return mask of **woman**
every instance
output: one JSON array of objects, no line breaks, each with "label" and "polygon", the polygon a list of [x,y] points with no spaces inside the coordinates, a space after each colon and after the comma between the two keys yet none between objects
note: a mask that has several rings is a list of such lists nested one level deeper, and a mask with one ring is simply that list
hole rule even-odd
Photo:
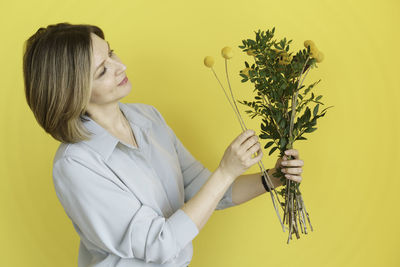
[{"label": "woman", "polygon": [[[40,29],[26,41],[23,60],[24,82],[27,102],[40,126],[55,139],[61,142],[55,154],[53,164],[53,180],[57,196],[80,238],[78,266],[188,266],[193,254],[192,242],[214,211],[237,205],[266,192],[260,178],[262,173],[240,176],[249,168],[261,160],[263,152],[253,129],[242,133],[228,146],[217,169],[212,173],[193,157],[180,141],[155,107],[141,103],[122,103],[118,101],[128,95],[132,86],[126,75],[126,67],[109,46],[101,29],[91,25],[72,25],[68,23],[60,23]],[[298,167],[288,169],[289,178],[300,183],[303,162],[299,159],[297,150],[288,150],[288,154],[295,155],[296,160],[286,160],[286,156],[279,159],[270,174],[275,187],[282,185],[272,174],[285,161],[291,166]],[[252,159],[253,153],[259,154]]]}]

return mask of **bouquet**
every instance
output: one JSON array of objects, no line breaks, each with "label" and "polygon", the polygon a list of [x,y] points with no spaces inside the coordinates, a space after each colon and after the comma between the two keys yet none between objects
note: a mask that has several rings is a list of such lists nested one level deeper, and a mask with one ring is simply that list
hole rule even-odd
[{"label": "bouquet", "polygon": [[[289,45],[292,41],[285,38],[278,41],[274,39],[275,26],[272,30],[254,32],[256,36],[255,40],[250,39],[242,40],[243,45],[239,46],[248,55],[253,57],[255,62],[251,66],[246,60],[244,63],[246,68],[240,71],[241,83],[249,81],[254,84],[253,92],[257,94],[254,101],[235,101],[229,82],[227,67],[227,60],[233,57],[233,53],[231,47],[224,47],[221,52],[225,60],[225,66],[228,83],[232,98],[231,102],[213,69],[214,59],[209,56],[205,57],[204,64],[212,70],[225,93],[241,125],[243,131],[247,130],[244,122],[237,107],[236,102],[253,108],[245,111],[253,118],[259,115],[262,119],[260,139],[269,140],[264,147],[266,149],[270,148],[269,155],[279,150],[279,157],[283,157],[284,151],[293,148],[293,143],[297,140],[308,140],[302,135],[315,131],[318,119],[324,116],[328,107],[320,111],[320,106],[324,105],[321,101],[322,95],[315,96],[313,89],[321,80],[317,81],[306,86],[303,83],[310,69],[317,68],[317,64],[323,61],[324,55],[316,46],[314,42],[310,40],[304,42],[305,49],[300,50],[295,54],[289,51]],[[272,202],[284,232],[285,230],[284,224],[288,225],[289,234],[287,244],[291,240],[294,233],[299,240],[299,230],[307,235],[307,221],[312,232],[313,230],[309,215],[305,207],[304,200],[299,188],[300,184],[285,178],[283,173],[278,169],[274,176],[280,179],[284,185],[282,189],[277,192],[272,186],[270,178],[261,161],[258,164],[269,188]],[[277,201],[283,212],[283,223],[280,216],[276,203]],[[315,107],[309,107],[313,102]]]}]

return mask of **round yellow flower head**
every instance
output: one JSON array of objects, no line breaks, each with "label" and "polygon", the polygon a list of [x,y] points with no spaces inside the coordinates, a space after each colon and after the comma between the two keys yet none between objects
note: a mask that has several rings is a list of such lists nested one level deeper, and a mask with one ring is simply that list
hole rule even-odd
[{"label": "round yellow flower head", "polygon": [[308,40],[304,41],[304,45],[307,49],[308,46],[315,46],[315,43],[311,40]]},{"label": "round yellow flower head", "polygon": [[305,48],[310,47],[310,56],[314,58],[316,58],[318,54],[319,51],[318,50],[315,44],[312,40],[308,40],[304,41],[304,46],[307,47]]},{"label": "round yellow flower head", "polygon": [[316,47],[312,47],[311,45],[310,50],[310,56],[314,58],[316,58],[318,56],[319,52],[319,51]]},{"label": "round yellow flower head", "polygon": [[249,50],[247,50],[247,55],[251,56],[255,56],[256,55],[255,50],[251,49]]},{"label": "round yellow flower head", "polygon": [[319,63],[323,61],[324,57],[324,55],[320,50],[315,58],[317,63],[318,62]]},{"label": "round yellow flower head", "polygon": [[232,48],[227,46],[225,47],[221,50],[221,53],[222,55],[225,59],[229,59],[233,57],[233,55]]},{"label": "round yellow flower head", "polygon": [[213,57],[209,56],[206,56],[204,59],[204,65],[210,68],[214,65],[214,61],[215,62]]}]

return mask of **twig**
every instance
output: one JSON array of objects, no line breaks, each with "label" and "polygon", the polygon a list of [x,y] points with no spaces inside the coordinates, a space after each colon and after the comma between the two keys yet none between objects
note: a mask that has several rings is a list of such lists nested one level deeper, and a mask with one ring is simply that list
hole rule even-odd
[{"label": "twig", "polygon": [[[235,97],[234,99],[233,93],[230,86],[228,74],[227,69],[227,61],[225,58],[225,62],[226,72],[229,88],[231,92],[233,105],[232,104],[216,74],[212,67],[211,68],[213,72],[220,84],[225,94],[235,113],[238,118],[240,124],[243,132],[244,131],[248,129],[247,128],[242,118],[235,102]],[[285,232],[285,228],[283,224],[277,208],[276,205],[273,193],[272,194],[273,191],[277,197],[277,194],[275,188],[273,188],[273,184],[270,178],[268,173],[265,169],[262,163],[262,161],[259,161],[258,164],[266,180],[267,185],[270,190],[270,194],[273,204],[275,210],[282,227],[283,231],[284,232]]]}]

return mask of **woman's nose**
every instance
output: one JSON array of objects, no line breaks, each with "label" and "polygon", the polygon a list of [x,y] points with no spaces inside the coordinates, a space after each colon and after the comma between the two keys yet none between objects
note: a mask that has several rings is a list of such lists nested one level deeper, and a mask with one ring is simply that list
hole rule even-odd
[{"label": "woman's nose", "polygon": [[120,73],[125,71],[127,67],[122,63],[117,61],[118,66],[117,69],[118,70],[117,73]]},{"label": "woman's nose", "polygon": [[125,71],[126,70],[126,66],[125,65],[121,63],[122,67],[122,71]]}]

